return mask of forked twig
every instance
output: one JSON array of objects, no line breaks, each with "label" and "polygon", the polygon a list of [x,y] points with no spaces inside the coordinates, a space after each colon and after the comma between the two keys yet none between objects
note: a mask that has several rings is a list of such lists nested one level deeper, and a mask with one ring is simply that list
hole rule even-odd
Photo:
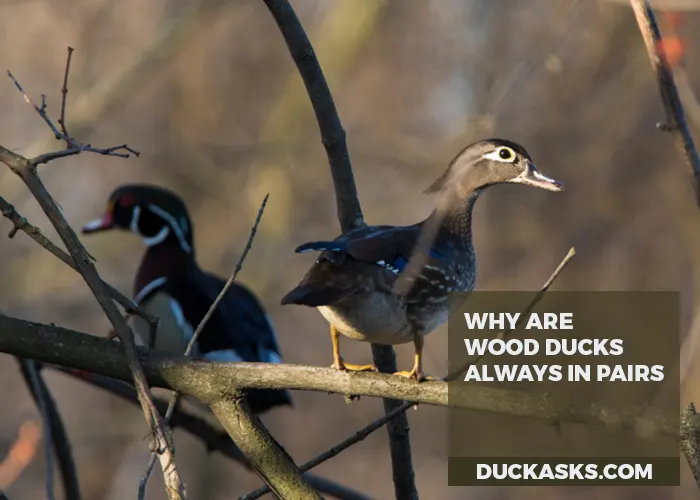
[{"label": "forked twig", "polygon": [[[44,235],[39,228],[33,225],[16,211],[15,207],[0,196],[0,213],[13,223],[13,227],[7,236],[12,239],[18,231],[22,231],[57,258],[77,272],[79,271],[72,258],[68,253],[56,245]],[[159,319],[143,310],[135,302],[124,295],[106,282],[102,281],[103,286],[106,287],[110,295],[119,305],[123,307],[126,313],[136,315],[140,317],[146,321],[151,329],[158,327]]]}]

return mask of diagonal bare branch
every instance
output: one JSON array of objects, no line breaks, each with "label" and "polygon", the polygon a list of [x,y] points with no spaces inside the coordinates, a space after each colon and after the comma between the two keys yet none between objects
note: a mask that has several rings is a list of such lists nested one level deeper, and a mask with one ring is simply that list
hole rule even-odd
[{"label": "diagonal bare branch", "polygon": [[[70,255],[47,238],[43,234],[39,228],[33,225],[16,211],[15,207],[0,196],[0,213],[13,223],[13,228],[7,236],[12,239],[18,231],[22,231],[44,248],[78,273],[78,269]],[[141,309],[135,302],[124,295],[106,282],[102,281],[103,286],[107,289],[110,295],[118,304],[122,306],[127,313],[136,315],[142,318],[149,324],[150,328],[157,328],[159,320],[154,316]]]},{"label": "diagonal bare branch", "polygon": [[[690,132],[684,110],[669,61],[664,50],[661,50],[662,36],[653,10],[648,0],[630,0],[652,67],[656,77],[666,116],[666,122],[662,124],[661,129],[672,133],[677,150],[692,173],[696,197],[696,202],[700,208],[700,159],[692,136]],[[700,489],[700,435],[697,431],[697,416],[694,405],[690,403],[686,410],[681,415],[681,448],[686,457],[695,478],[697,485]]]},{"label": "diagonal bare branch", "polygon": [[[263,200],[260,207],[255,221],[243,252],[240,257],[233,272],[199,324],[193,334],[186,348],[184,355],[190,356],[196,341],[221,301],[235,280],[241,269],[247,255],[250,250],[267,203],[269,196],[269,192]],[[156,459],[156,452],[152,453],[147,466],[145,472],[140,481],[138,499],[144,499],[146,486]],[[164,417],[166,424],[169,424],[172,415],[177,405],[180,396],[178,392],[174,392],[171,397]]]},{"label": "diagonal bare branch", "polygon": [[660,50],[660,45],[662,38],[654,12],[647,0],[630,0],[643,39],[656,77],[667,120],[660,128],[672,132],[679,153],[692,173],[694,180],[694,184],[698,204],[700,205],[700,159],[692,137],[671,68],[664,51]]},{"label": "diagonal bare branch", "polygon": [[[90,289],[118,335],[126,355],[126,360],[132,375],[144,413],[154,438],[156,447],[160,451],[159,455],[167,493],[172,500],[185,498],[185,489],[177,469],[174,456],[162,418],[153,404],[145,375],[139,363],[133,337],[133,333],[113,302],[91,259],[74,231],[66,220],[57,204],[47,190],[37,174],[35,163],[0,146],[0,161],[4,163],[17,175],[21,178],[53,225],[68,250],[77,269]],[[47,116],[45,100],[42,96],[42,107],[37,106],[24,91],[19,83],[8,71],[17,88],[21,91],[26,101],[30,103],[58,138],[65,141],[69,150],[84,147],[72,138],[63,136]]]}]

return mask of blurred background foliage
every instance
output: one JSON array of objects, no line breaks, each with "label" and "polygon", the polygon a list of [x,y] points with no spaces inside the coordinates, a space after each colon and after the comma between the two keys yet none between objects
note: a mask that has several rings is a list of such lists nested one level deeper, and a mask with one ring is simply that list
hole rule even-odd
[{"label": "blurred background foliage", "polygon": [[[474,227],[479,264],[478,290],[534,290],[540,286],[572,245],[579,251],[553,288],[577,290],[680,290],[683,294],[683,400],[700,400],[695,350],[694,289],[700,280],[700,220],[688,174],[673,147],[671,136],[654,129],[664,116],[657,89],[630,7],[619,0],[292,0],[323,67],[345,127],[363,209],[368,223],[406,224],[428,215],[434,202],[421,193],[465,144],[491,135],[524,143],[543,172],[566,182],[566,192],[557,195],[515,186],[501,186],[486,193],[476,207]],[[307,94],[271,17],[260,0],[60,0],[0,1],[0,59],[33,97],[45,92],[51,114],[58,116],[66,46],[75,47],[68,102],[68,130],[80,140],[101,146],[127,143],[142,152],[141,158],[126,160],[85,155],[42,166],[41,175],[75,228],[102,213],[107,195],[121,183],[150,182],[168,186],[184,196],[193,216],[198,260],[204,267],[227,276],[239,257],[263,196],[272,194],[257,237],[239,279],[260,294],[275,322],[287,362],[329,366],[331,351],[326,322],[313,309],[279,306],[279,300],[302,276],[313,257],[294,255],[297,243],[337,236],[338,227],[329,170]],[[47,374],[70,431],[86,500],[133,498],[148,455],[145,424],[139,410],[60,375]],[[12,240],[0,239],[0,307],[8,314],[100,334],[109,326],[80,277],[21,234]],[[418,488],[425,499],[562,497],[683,498],[695,489],[687,469],[681,489],[470,489],[447,488],[445,410],[423,407],[409,413]],[[297,460],[301,463],[380,415],[382,402],[366,398],[347,407],[341,396],[295,392],[295,409],[275,411],[263,420]],[[216,455],[207,456],[200,442],[176,430],[178,460],[193,499],[233,498],[261,483],[254,475]],[[383,500],[393,496],[386,434],[384,429],[316,470]],[[0,83],[0,143],[28,156],[61,147],[7,79]],[[84,239],[104,278],[127,293],[144,248],[134,236],[116,232]],[[0,407],[0,456],[4,456],[22,423],[38,416],[11,358],[0,355],[3,403]],[[700,119],[692,92],[700,83],[697,51],[700,14],[690,9],[678,29],[687,44],[689,57],[677,71],[694,131]],[[57,242],[58,238],[19,180],[0,169],[0,193]],[[10,498],[43,498],[44,457],[40,455],[8,491]],[[446,325],[427,340],[427,372],[446,372]],[[370,360],[370,346],[345,340],[342,350],[349,361]],[[149,488],[149,499],[164,498],[161,479],[155,473]],[[410,366],[412,346],[398,348],[400,366]],[[1,220],[0,232],[10,231],[10,222]]]}]

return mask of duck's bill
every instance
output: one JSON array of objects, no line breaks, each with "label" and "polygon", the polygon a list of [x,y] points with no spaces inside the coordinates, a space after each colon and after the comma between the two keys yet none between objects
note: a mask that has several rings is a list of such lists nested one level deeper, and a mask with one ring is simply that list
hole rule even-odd
[{"label": "duck's bill", "polygon": [[512,180],[512,182],[524,184],[556,192],[564,190],[564,183],[546,176],[539,171],[534,164],[535,163],[528,162],[527,169],[519,176]]},{"label": "duck's bill", "polygon": [[113,218],[110,210],[100,218],[94,220],[86,224],[82,228],[82,234],[88,234],[111,229],[114,227]]}]

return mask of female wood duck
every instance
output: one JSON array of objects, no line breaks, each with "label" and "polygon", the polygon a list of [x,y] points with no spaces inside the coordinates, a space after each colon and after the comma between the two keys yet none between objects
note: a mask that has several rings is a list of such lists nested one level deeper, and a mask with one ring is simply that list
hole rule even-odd
[{"label": "female wood duck", "polygon": [[[339,333],[357,340],[390,345],[413,342],[415,346],[415,360],[412,370],[395,373],[419,381],[433,378],[424,375],[421,362],[424,337],[447,319],[451,300],[457,292],[468,292],[474,289],[476,276],[476,262],[471,230],[471,219],[475,201],[485,188],[501,183],[518,183],[561,192],[564,184],[541,174],[522,145],[504,139],[487,139],[467,146],[453,159],[444,173],[426,192],[439,194],[438,207],[426,220],[410,226],[364,226],[342,235],[333,241],[322,241],[303,244],[296,249],[297,253],[316,251],[322,252],[299,285],[282,298],[282,304],[297,304],[316,307],[329,323],[333,349],[334,369],[355,371],[376,370],[373,365],[352,365],[344,362],[339,350]],[[409,293],[398,293],[396,284],[416,249],[422,232],[433,234],[427,244],[420,242],[426,260],[413,279]]]},{"label": "female wood duck", "polygon": [[[135,279],[134,299],[144,310],[161,319],[153,347],[157,349],[182,355],[194,332],[225,284],[223,280],[200,269],[195,259],[192,224],[185,204],[178,195],[162,188],[149,185],[126,185],[117,189],[110,195],[105,213],[102,217],[87,224],[82,229],[83,233],[91,233],[116,228],[127,230],[139,235],[148,247]],[[192,355],[215,361],[280,363],[281,356],[272,322],[260,303],[246,287],[234,282],[216,309],[198,338]],[[288,391],[269,390],[253,390],[247,396],[253,413],[261,413],[275,406],[292,404]],[[134,321],[136,333],[144,343],[150,344],[148,324],[139,318]]]}]

